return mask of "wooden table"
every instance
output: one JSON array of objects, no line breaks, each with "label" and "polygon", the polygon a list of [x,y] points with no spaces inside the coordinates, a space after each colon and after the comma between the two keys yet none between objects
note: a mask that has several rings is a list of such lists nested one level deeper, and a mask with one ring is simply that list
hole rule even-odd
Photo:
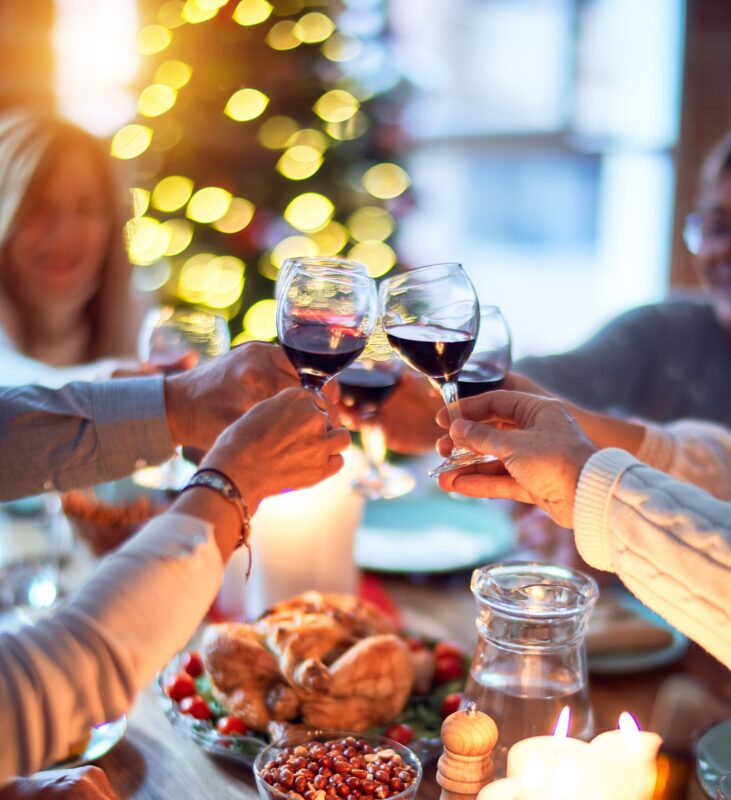
[{"label": "wooden table", "polygon": [[[152,685],[142,693],[129,717],[129,729],[124,740],[97,764],[105,770],[119,797],[143,800],[187,800],[197,798],[254,800],[258,795],[249,767],[210,758],[196,745],[170,726],[162,710],[156,688]],[[591,677],[591,695],[598,732],[614,728],[620,711],[631,709],[645,728],[648,724],[655,696],[664,678],[676,673],[687,673],[705,680],[719,698],[731,703],[731,673],[700,649],[692,647],[681,660],[665,668],[632,675]],[[425,633],[458,641],[471,651],[475,643],[474,604],[468,588],[468,575],[463,573],[439,580],[431,579],[418,583],[404,579],[387,579],[386,589],[401,610],[407,626]],[[419,796],[425,800],[439,798],[433,764],[426,768]]]}]

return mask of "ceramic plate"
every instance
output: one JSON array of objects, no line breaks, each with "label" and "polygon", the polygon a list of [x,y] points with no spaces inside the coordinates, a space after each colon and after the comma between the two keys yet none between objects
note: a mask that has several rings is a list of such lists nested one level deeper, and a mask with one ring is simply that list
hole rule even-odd
[{"label": "ceramic plate", "polygon": [[54,764],[51,769],[72,769],[96,761],[108,753],[123,737],[127,728],[127,717],[123,715],[115,721],[98,725],[92,729],[91,736],[83,753],[76,757]]},{"label": "ceramic plate", "polygon": [[731,718],[711,727],[699,740],[696,746],[696,767],[698,779],[709,797],[716,797],[716,784],[721,776],[731,771]]},{"label": "ceramic plate", "polygon": [[355,561],[362,568],[375,571],[405,573],[433,573],[460,570],[488,563],[503,555],[513,546],[515,539],[514,525],[507,511],[498,504],[467,499],[454,499],[442,492],[420,497],[410,497],[393,500],[368,502],[363,523],[356,536]]}]

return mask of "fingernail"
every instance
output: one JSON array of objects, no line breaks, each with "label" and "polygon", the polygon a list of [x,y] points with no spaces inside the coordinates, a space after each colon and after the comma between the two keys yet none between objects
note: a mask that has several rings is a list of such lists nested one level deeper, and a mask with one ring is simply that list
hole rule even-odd
[{"label": "fingernail", "polygon": [[451,430],[453,436],[461,438],[467,438],[474,427],[474,423],[464,419],[459,419],[453,423]]}]

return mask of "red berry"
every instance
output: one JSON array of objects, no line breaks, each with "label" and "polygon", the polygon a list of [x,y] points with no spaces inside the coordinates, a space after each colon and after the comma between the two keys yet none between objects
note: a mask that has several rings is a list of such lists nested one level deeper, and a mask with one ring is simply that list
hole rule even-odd
[{"label": "red berry", "polygon": [[196,694],[196,687],[193,679],[188,673],[184,672],[176,675],[167,682],[166,687],[166,692],[170,698],[177,702],[179,702],[185,698]]},{"label": "red berry", "polygon": [[393,725],[386,730],[385,736],[394,740],[404,745],[407,745],[411,743],[414,737],[412,729],[408,724],[400,723]]},{"label": "red berry", "polygon": [[245,723],[238,717],[229,715],[220,718],[216,724],[216,727],[219,732],[226,735],[245,735],[248,733],[248,729]]},{"label": "red berry", "polygon": [[440,708],[440,714],[443,720],[444,719],[458,710],[463,698],[463,692],[455,692],[446,696],[443,701]]},{"label": "red berry", "polygon": [[461,660],[464,656],[464,650],[456,643],[444,640],[437,643],[434,648],[434,656],[438,659],[447,655],[459,657]]},{"label": "red berry", "polygon": [[191,651],[184,654],[182,661],[183,668],[188,674],[194,678],[199,677],[205,672],[202,659],[199,653],[195,651]]},{"label": "red berry", "polygon": [[404,638],[404,642],[411,651],[416,651],[424,649],[426,646],[424,641],[417,636],[411,635]]},{"label": "red berry", "polygon": [[207,702],[197,694],[189,697],[185,697],[180,703],[180,708],[181,712],[188,714],[199,720],[207,720],[211,719],[212,714]]},{"label": "red berry", "polygon": [[434,685],[440,685],[465,676],[465,670],[462,656],[457,656],[453,654],[446,654],[436,659],[433,681]]}]

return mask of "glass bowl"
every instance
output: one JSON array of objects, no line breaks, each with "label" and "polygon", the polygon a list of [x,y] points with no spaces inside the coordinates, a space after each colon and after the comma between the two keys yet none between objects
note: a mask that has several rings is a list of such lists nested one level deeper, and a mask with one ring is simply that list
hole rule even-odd
[{"label": "glass bowl", "polygon": [[[307,730],[294,733],[266,746],[257,754],[253,768],[259,794],[262,800],[292,800],[301,795],[294,787],[288,792],[278,791],[263,779],[262,772],[268,763],[276,758],[287,748],[292,748],[312,742],[340,742],[347,747],[347,743],[341,740],[352,738],[361,742],[367,742],[374,751],[388,751],[399,756],[403,763],[413,768],[415,772],[415,779],[408,787],[400,791],[391,789],[387,800],[412,800],[416,797],[423,773],[420,760],[410,749],[390,738],[366,732],[339,730]],[[378,793],[373,797],[382,797]]]}]

